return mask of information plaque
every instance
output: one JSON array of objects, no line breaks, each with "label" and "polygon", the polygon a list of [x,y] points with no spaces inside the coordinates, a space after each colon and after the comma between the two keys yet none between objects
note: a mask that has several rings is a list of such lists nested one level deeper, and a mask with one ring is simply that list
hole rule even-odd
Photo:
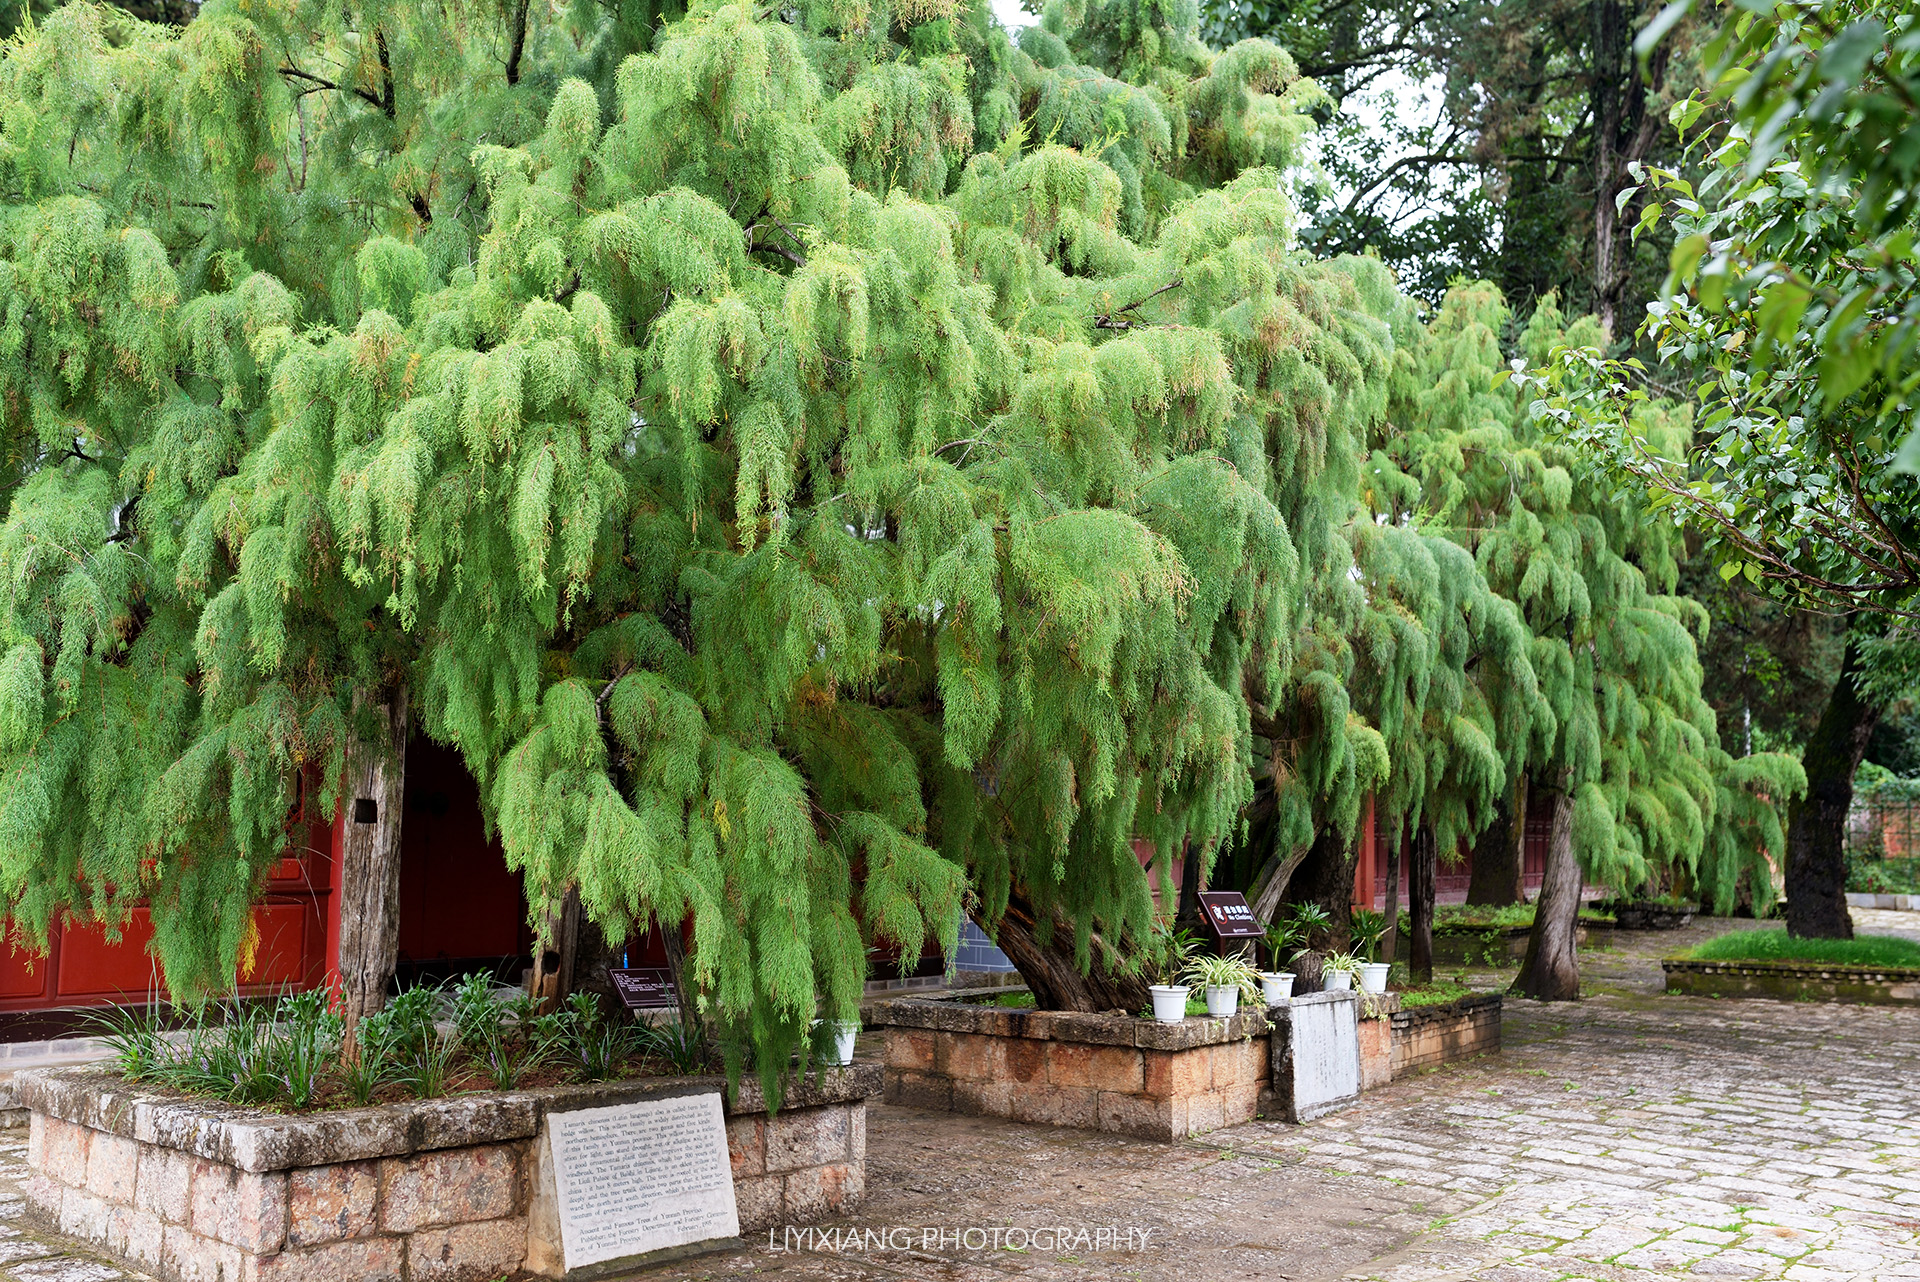
[{"label": "information plaque", "polygon": [[547,1122],[566,1270],[699,1242],[738,1236],[739,1224],[721,1098],[718,1092],[548,1114]]},{"label": "information plaque", "polygon": [[664,1009],[678,1006],[678,994],[668,968],[627,968],[612,969],[608,972],[617,996],[629,1011]]},{"label": "information plaque", "polygon": [[1202,891],[1199,896],[1206,919],[1216,935],[1222,939],[1257,939],[1264,936],[1265,930],[1254,915],[1241,892],[1233,891]]}]

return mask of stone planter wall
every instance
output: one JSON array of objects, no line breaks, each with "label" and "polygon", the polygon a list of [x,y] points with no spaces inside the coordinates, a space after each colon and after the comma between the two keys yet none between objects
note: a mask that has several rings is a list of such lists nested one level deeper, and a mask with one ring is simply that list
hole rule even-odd
[{"label": "stone planter wall", "polygon": [[1391,1076],[1395,1077],[1468,1056],[1496,1052],[1500,1049],[1502,997],[1496,993],[1470,995],[1447,1004],[1396,1011],[1391,1017],[1392,1035]]},{"label": "stone planter wall", "polygon": [[[543,1125],[548,1112],[726,1090],[723,1078],[677,1078],[483,1094],[292,1117],[132,1088],[103,1067],[22,1072],[14,1084],[19,1103],[31,1110],[28,1195],[39,1218],[135,1268],[177,1282],[482,1282],[522,1271],[564,1276]],[[727,1133],[742,1231],[805,1222],[854,1209],[864,1192],[865,1105],[881,1088],[879,1065],[860,1064],[796,1084],[774,1117],[749,1080],[728,1110]]]},{"label": "stone planter wall", "polygon": [[[1190,1017],[1174,1025],[1125,1016],[1012,1009],[948,999],[902,998],[873,1005],[866,1022],[883,1030],[886,1041],[886,1098],[887,1103],[1171,1140],[1275,1114],[1268,1014],[1248,1007],[1228,1020]],[[1359,1022],[1361,1090],[1383,1086],[1391,1079],[1393,1056],[1391,1017],[1399,999],[1387,994]]]},{"label": "stone planter wall", "polygon": [[1845,895],[1848,906],[1901,911],[1920,911],[1920,894],[1897,894],[1849,892]]},{"label": "stone planter wall", "polygon": [[886,1027],[886,1102],[1169,1140],[1249,1120],[1257,1114],[1268,1074],[1265,1013],[1246,1009],[1229,1020],[1192,1018],[1175,1025],[1124,1016],[1019,1010],[948,1000],[900,999],[875,1005],[869,1022]]},{"label": "stone planter wall", "polygon": [[1829,1000],[1862,1004],[1895,1005],[1920,1005],[1920,970],[1833,965],[1800,962],[1704,961],[1671,958],[1663,960],[1668,993],[1720,997],[1766,997],[1784,1000]]}]

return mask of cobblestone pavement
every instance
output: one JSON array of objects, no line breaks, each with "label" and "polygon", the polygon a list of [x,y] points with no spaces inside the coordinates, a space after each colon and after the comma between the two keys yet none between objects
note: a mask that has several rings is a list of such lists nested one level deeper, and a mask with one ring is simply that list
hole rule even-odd
[{"label": "cobblestone pavement", "polygon": [[[1920,1276],[1920,1010],[1661,996],[1657,956],[1689,941],[1755,923],[1710,922],[1582,953],[1592,997],[1578,1004],[1508,1003],[1505,1053],[1398,1081],[1351,1111],[1302,1127],[1257,1121],[1177,1145],[883,1107],[871,1113],[867,1208],[835,1229],[870,1230],[862,1251],[770,1250],[769,1240],[647,1272],[662,1282],[744,1277],[871,1282],[907,1277],[972,1282],[1007,1279],[1347,1279],[1353,1282],[1631,1282],[1659,1278],[1875,1282]],[[13,1282],[104,1282],[130,1276],[24,1224],[16,1188],[24,1163],[24,1132],[0,1132],[0,1278]],[[1060,1242],[1027,1238],[1024,1251],[979,1244],[991,1229],[1065,1229]],[[1915,914],[1855,912],[1861,929],[1920,936]],[[1477,970],[1473,982],[1493,987],[1504,974]]]}]

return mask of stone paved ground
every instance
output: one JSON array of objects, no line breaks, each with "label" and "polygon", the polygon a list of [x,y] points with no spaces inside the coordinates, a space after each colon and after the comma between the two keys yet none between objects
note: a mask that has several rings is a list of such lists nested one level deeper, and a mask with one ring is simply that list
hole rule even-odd
[{"label": "stone paved ground", "polygon": [[[1397,1082],[1351,1111],[1302,1128],[1256,1121],[1174,1147],[982,1119],[876,1107],[870,1123],[869,1206],[838,1229],[869,1231],[870,1251],[771,1250],[767,1241],[648,1272],[662,1282],[749,1277],[848,1282],[919,1278],[972,1282],[1012,1279],[1373,1279],[1379,1282],[1630,1282],[1658,1278],[1808,1281],[1920,1278],[1920,1010],[1659,996],[1658,955],[1676,945],[1748,923],[1715,922],[1582,955],[1593,996],[1575,1006],[1509,1002],[1506,1053]],[[22,1224],[16,1188],[25,1151],[22,1132],[0,1133],[0,1277],[15,1282],[108,1282],[124,1274]],[[1855,912],[1862,929],[1920,935],[1914,914]],[[1065,1242],[1008,1250],[1004,1229],[1064,1228]],[[1492,987],[1506,976],[1479,970],[1473,982]],[[1001,1250],[980,1239],[1000,1228]]]}]

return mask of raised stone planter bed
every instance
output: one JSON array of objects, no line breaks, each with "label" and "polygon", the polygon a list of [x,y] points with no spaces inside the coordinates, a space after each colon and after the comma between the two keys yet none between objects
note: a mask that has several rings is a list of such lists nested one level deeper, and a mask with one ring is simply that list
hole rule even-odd
[{"label": "raised stone planter bed", "polygon": [[1269,1075],[1265,1013],[1248,1009],[1227,1020],[1193,1018],[1171,1025],[1119,1015],[1022,1010],[950,1000],[906,998],[876,1004],[868,1022],[884,1026],[886,1041],[886,1101],[892,1103],[1169,1140],[1249,1120],[1256,1115]]},{"label": "raised stone planter bed", "polygon": [[[572,1110],[726,1091],[723,1078],[671,1078],[471,1095],[293,1116],[129,1087],[116,1073],[96,1067],[22,1071],[15,1080],[17,1102],[31,1111],[28,1195],[38,1217],[134,1268],[177,1282],[482,1282],[507,1276],[588,1277],[605,1269],[565,1271],[546,1118]],[[865,1102],[882,1091],[879,1065],[858,1064],[795,1083],[778,1113],[770,1116],[753,1080],[745,1080],[725,1122],[741,1230],[802,1223],[853,1210],[864,1195]]]},{"label": "raised stone planter bed", "polygon": [[[1524,959],[1531,931],[1530,926],[1502,927],[1450,926],[1436,928],[1432,937],[1433,961],[1440,965],[1474,965],[1491,963],[1500,964]],[[1603,924],[1581,922],[1575,929],[1575,946],[1587,946],[1591,930],[1606,931],[1611,928]],[[1410,955],[1411,937],[1402,929],[1398,936],[1396,957],[1404,959]]]},{"label": "raised stone planter bed", "polygon": [[1900,911],[1920,911],[1920,894],[1894,894],[1847,892],[1846,899],[1848,906]]},{"label": "raised stone planter bed", "polygon": [[1828,1000],[1861,1004],[1920,1005],[1920,969],[1852,966],[1805,962],[1744,961],[1702,961],[1669,957],[1663,960],[1668,993],[1720,997],[1766,997],[1787,1000]]},{"label": "raised stone planter bed", "polygon": [[1672,930],[1682,928],[1690,924],[1698,910],[1698,904],[1670,904],[1651,901],[1613,901],[1596,905],[1600,909],[1611,913],[1618,928],[1624,930]]},{"label": "raised stone planter bed", "polygon": [[[946,998],[902,998],[873,1005],[866,1022],[883,1029],[886,1041],[886,1099],[889,1103],[1169,1140],[1241,1123],[1260,1115],[1293,1116],[1293,1062],[1282,1045],[1278,1065],[1285,1080],[1276,1080],[1269,1012],[1245,1008],[1231,1019],[1190,1018],[1173,1025],[1126,1016],[1013,1009]],[[1357,1073],[1363,1090],[1390,1080],[1391,1036],[1387,1015],[1396,1002],[1390,995],[1375,1006],[1379,1018],[1359,1020]],[[1327,993],[1295,998],[1294,1006],[1325,1004],[1359,1007],[1356,993]]]},{"label": "raised stone planter bed", "polygon": [[1499,993],[1471,994],[1450,1003],[1396,1011],[1391,1015],[1392,1037],[1391,1076],[1396,1077],[1456,1059],[1500,1051],[1502,998]]}]

